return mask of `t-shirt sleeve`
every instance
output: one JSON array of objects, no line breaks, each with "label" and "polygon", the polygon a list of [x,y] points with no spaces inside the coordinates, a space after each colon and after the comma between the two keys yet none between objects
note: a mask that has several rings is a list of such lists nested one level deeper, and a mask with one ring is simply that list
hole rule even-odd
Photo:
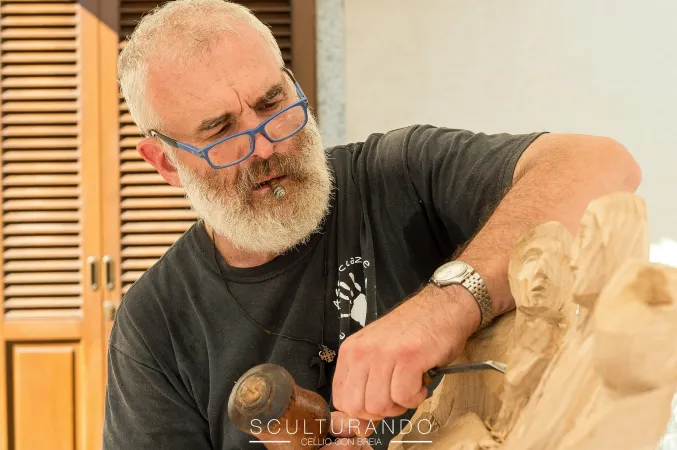
[{"label": "t-shirt sleeve", "polygon": [[542,132],[527,134],[486,134],[457,129],[435,127],[428,125],[417,125],[392,131],[374,139],[376,148],[370,148],[366,155],[368,171],[374,171],[368,176],[372,183],[378,183],[377,189],[386,192],[394,210],[416,204],[422,207],[431,228],[437,232],[447,234],[440,240],[457,244],[466,242],[475,234],[511,186],[515,167],[523,152]]},{"label": "t-shirt sleeve", "polygon": [[134,323],[123,306],[116,317],[116,323],[111,338],[108,355],[108,377],[106,389],[103,437],[103,450],[138,449],[147,448],[173,450],[206,450],[211,448],[207,421],[176,384],[172,383],[160,367],[152,362],[152,354],[144,349],[145,343],[143,337],[136,331]]}]

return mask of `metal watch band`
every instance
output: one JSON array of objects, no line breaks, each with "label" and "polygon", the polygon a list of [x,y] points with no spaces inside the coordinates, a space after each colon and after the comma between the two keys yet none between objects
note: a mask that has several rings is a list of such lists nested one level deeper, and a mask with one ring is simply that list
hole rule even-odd
[{"label": "metal watch band", "polygon": [[480,309],[481,315],[481,322],[478,331],[487,327],[493,319],[493,311],[490,296],[483,279],[481,277],[477,272],[473,272],[473,274],[465,279],[461,284],[467,289],[469,290],[476,300]]}]

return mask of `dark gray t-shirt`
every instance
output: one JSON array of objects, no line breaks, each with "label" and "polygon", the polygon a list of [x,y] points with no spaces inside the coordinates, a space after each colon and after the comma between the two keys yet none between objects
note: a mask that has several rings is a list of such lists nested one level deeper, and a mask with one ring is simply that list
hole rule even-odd
[{"label": "dark gray t-shirt", "polygon": [[[371,136],[365,142],[331,148],[326,151],[336,180],[329,218],[308,243],[257,268],[230,268],[214,249],[202,223],[198,221],[134,284],[121,303],[110,338],[103,449],[224,450],[264,447],[250,442],[256,439],[230,425],[226,406],[234,384],[249,368],[268,362],[284,366],[300,386],[320,393],[331,404],[331,383],[335,362],[327,367],[327,384],[318,389],[319,367],[310,363],[319,350],[314,344],[269,335],[243,315],[231,294],[248,315],[269,330],[326,344],[335,350],[346,337],[379,317],[420,288],[436,268],[468,241],[510,186],[515,165],[523,151],[540,133],[521,135],[489,135],[425,125],[409,127]],[[377,429],[375,448],[386,448],[391,436]]]}]

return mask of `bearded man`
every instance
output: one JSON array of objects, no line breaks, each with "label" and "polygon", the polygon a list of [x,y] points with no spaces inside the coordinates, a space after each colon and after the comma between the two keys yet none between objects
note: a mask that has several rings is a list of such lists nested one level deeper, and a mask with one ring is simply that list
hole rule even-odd
[{"label": "bearded man", "polygon": [[[287,68],[270,30],[242,6],[221,0],[176,0],[144,17],[119,57],[120,85],[135,121],[145,135],[137,150],[171,185],[181,187],[200,219],[134,284],[121,303],[110,339],[103,448],[183,450],[262,448],[229,422],[226,405],[234,384],[249,368],[268,362],[283,366],[301,387],[321,393],[335,411],[334,418],[373,420],[409,416],[429,393],[421,378],[426,370],[449,363],[460,354],[468,337],[514,306],[507,279],[508,255],[517,239],[530,228],[550,220],[562,221],[573,233],[589,200],[616,191],[634,191],[640,183],[640,170],[627,150],[611,138],[538,132],[527,134],[487,134],[420,124],[370,136],[363,142],[325,148],[303,90]],[[378,430],[374,447],[386,448],[391,436]]]}]

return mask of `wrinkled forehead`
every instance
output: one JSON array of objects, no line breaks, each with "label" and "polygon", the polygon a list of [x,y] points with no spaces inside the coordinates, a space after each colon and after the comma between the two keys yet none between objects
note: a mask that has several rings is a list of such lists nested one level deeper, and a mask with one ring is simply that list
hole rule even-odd
[{"label": "wrinkled forehead", "polygon": [[146,98],[162,124],[165,132],[172,133],[172,138],[189,140],[199,123],[206,118],[227,112],[239,115],[273,86],[283,81],[284,76],[279,63],[268,43],[254,30],[238,28],[237,33],[221,32],[210,41],[194,47],[192,51],[175,51],[158,54],[149,65],[146,89]]}]

